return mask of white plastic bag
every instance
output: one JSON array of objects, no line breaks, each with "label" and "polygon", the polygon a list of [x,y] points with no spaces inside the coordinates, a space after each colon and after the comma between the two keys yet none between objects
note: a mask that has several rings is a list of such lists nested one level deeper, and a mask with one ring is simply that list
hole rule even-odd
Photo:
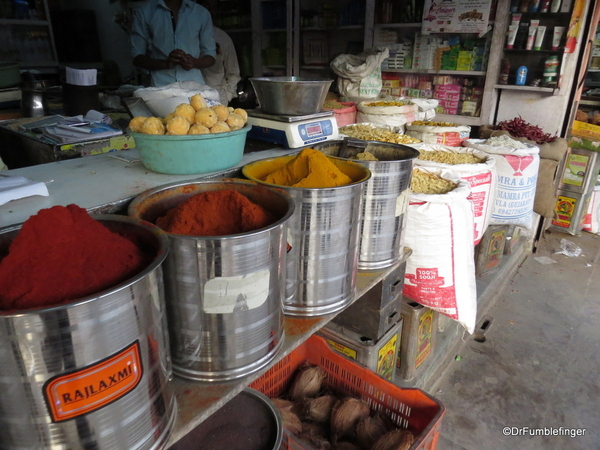
[{"label": "white plastic bag", "polygon": [[509,224],[520,225],[530,230],[533,226],[533,211],[540,160],[538,147],[530,144],[525,144],[527,148],[518,148],[496,147],[484,144],[485,140],[477,139],[470,139],[463,142],[463,146],[474,148],[489,154],[495,157],[498,177],[498,182],[496,192],[496,197],[493,203],[491,215],[490,224]]},{"label": "white plastic bag", "polygon": [[152,87],[139,89],[133,92],[133,96],[142,98],[153,113],[159,117],[165,117],[172,112],[182,103],[189,103],[192,96],[199,93],[203,96],[209,106],[219,104],[219,95],[218,91],[206,85],[191,81],[185,81],[183,82],[178,82],[159,87]]},{"label": "white plastic bag", "polygon": [[411,193],[408,207],[404,241],[406,246],[412,249],[412,254],[407,261],[403,293],[406,297],[456,320],[467,329],[470,334],[474,332],[477,310],[477,300],[475,270],[473,236],[473,214],[471,204],[467,198],[470,193],[468,183],[447,170],[436,168],[421,168],[415,169],[434,173],[457,184],[454,190],[445,194],[433,195]]},{"label": "white plastic bag", "polygon": [[468,198],[473,205],[474,223],[474,246],[480,242],[488,226],[491,216],[492,206],[496,196],[497,174],[495,157],[475,149],[466,147],[455,147],[424,143],[410,145],[418,150],[435,151],[442,151],[454,153],[468,153],[484,160],[480,164],[449,164],[419,159],[415,159],[415,165],[425,167],[436,167],[450,171],[469,183],[471,192]]},{"label": "white plastic bag", "polygon": [[339,77],[337,82],[339,94],[349,101],[359,101],[363,99],[369,99],[378,97],[382,87],[381,62],[389,56],[389,50],[386,48],[376,48],[374,47],[366,50],[358,55],[344,54],[339,55],[331,62],[330,66],[334,73]]}]

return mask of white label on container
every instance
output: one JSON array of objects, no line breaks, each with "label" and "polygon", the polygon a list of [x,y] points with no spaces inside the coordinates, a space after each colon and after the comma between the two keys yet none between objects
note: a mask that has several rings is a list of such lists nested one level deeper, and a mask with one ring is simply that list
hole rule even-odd
[{"label": "white label on container", "polygon": [[209,280],[204,287],[204,312],[208,314],[225,314],[258,308],[266,302],[269,292],[270,271],[267,269],[244,275],[227,277],[219,277]]},{"label": "white label on container", "polygon": [[408,207],[409,202],[410,190],[411,189],[407,188],[397,197],[396,204],[395,215],[396,217],[400,216],[406,212]]}]

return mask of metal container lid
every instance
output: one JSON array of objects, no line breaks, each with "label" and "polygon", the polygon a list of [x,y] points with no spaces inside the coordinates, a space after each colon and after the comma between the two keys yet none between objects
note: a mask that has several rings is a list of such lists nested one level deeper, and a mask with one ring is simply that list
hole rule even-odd
[{"label": "metal container lid", "polygon": [[170,450],[275,450],[279,449],[282,442],[283,432],[282,420],[280,414],[270,399],[260,392],[250,388],[246,388],[212,415],[170,448]]}]

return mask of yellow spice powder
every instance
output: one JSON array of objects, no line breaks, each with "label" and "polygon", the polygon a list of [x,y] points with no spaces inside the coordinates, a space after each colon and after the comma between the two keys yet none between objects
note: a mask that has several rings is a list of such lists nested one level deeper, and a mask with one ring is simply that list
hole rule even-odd
[{"label": "yellow spice powder", "polygon": [[326,188],[340,186],[349,184],[354,181],[338,169],[336,166],[327,156],[315,149],[308,148],[302,150],[296,157],[291,160],[283,167],[267,176],[264,181],[268,183],[283,186],[311,188]]}]

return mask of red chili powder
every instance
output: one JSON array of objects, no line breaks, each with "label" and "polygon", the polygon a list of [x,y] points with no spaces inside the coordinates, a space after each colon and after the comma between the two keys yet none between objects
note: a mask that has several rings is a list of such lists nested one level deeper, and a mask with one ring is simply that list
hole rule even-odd
[{"label": "red chili powder", "polygon": [[127,239],[111,231],[99,222],[91,218],[86,210],[72,203],[66,207],[58,206],[41,210],[25,222],[20,231],[9,247],[9,253],[0,263],[0,310],[17,310],[52,306],[76,300],[109,288],[129,278],[142,269],[148,262],[148,257],[137,246]]},{"label": "red chili powder", "polygon": [[156,224],[166,232],[183,235],[198,236],[220,236],[241,233],[258,229],[269,225],[276,220],[271,214],[260,206],[252,202],[245,196],[234,190],[226,189],[222,190],[202,192],[191,197],[176,207],[168,211],[166,215],[157,219]]}]

